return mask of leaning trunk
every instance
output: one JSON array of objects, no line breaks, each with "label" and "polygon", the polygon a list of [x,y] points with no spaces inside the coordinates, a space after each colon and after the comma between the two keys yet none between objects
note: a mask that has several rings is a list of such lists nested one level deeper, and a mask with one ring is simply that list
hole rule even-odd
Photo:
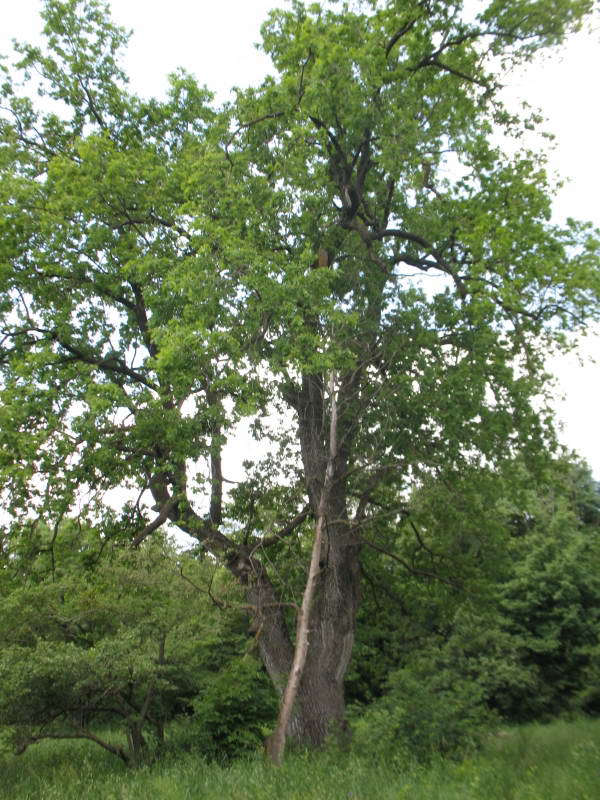
[{"label": "leaning trunk", "polygon": [[278,765],[282,762],[288,730],[292,720],[294,707],[303,675],[308,652],[312,608],[320,570],[321,553],[325,520],[324,516],[320,513],[317,520],[309,570],[301,607],[297,613],[297,621],[296,638],[293,659],[286,686],[282,696],[279,715],[275,731],[266,741],[266,751],[268,756],[273,763]]}]

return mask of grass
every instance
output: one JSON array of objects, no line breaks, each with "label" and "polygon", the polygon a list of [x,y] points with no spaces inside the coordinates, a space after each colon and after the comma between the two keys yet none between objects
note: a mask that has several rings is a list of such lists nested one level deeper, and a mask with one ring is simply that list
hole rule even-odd
[{"label": "grass", "polygon": [[33,747],[20,757],[6,756],[0,758],[0,798],[14,800],[147,800],[151,797],[160,800],[352,800],[426,800],[596,800],[600,784],[600,721],[584,719],[573,722],[558,722],[512,729],[503,737],[491,737],[483,751],[475,757],[459,763],[442,760],[428,767],[376,765],[364,758],[331,752],[318,755],[303,753],[292,755],[280,769],[271,768],[259,757],[239,760],[226,767],[206,763],[190,755],[130,772],[112,756],[85,742],[45,742]]}]

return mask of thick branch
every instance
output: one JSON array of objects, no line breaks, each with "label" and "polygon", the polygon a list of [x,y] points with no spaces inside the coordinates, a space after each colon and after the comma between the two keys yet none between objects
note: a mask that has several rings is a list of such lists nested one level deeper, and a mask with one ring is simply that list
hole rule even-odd
[{"label": "thick branch", "polygon": [[[217,557],[223,556],[224,552],[235,550],[235,547],[228,537],[223,534],[215,527],[210,519],[203,519],[193,509],[189,501],[184,485],[178,485],[175,495],[169,488],[170,477],[164,473],[156,473],[149,477],[150,490],[160,509],[164,509],[166,505],[173,504],[167,512],[167,517],[184,532],[196,539],[209,551]],[[185,467],[181,466],[179,472],[183,471]]]},{"label": "thick branch", "polygon": [[162,507],[157,517],[150,523],[143,528],[134,538],[131,543],[132,547],[136,548],[149,536],[169,519],[171,514],[177,503],[177,497],[171,497]]},{"label": "thick branch", "polygon": [[28,746],[45,739],[79,739],[83,738],[94,742],[114,755],[118,756],[129,766],[130,760],[126,752],[119,746],[111,744],[101,739],[87,730],[75,725],[76,733],[44,733],[40,735],[28,737],[27,741],[21,744],[15,753],[18,755],[24,753]]},{"label": "thick branch", "polygon": [[436,66],[445,71],[468,82],[473,83],[485,89],[490,89],[489,85],[484,81],[473,76],[465,73],[441,61],[437,58],[432,58],[427,64],[423,64],[423,66]]},{"label": "thick branch", "polygon": [[211,408],[215,413],[214,421],[211,426],[210,461],[210,499],[209,518],[212,524],[220,525],[222,521],[223,491],[222,455],[221,425],[219,420],[222,410],[219,398],[216,393],[207,390],[207,400]]},{"label": "thick branch", "polygon": [[130,284],[133,291],[135,299],[135,304],[133,308],[144,343],[148,351],[152,357],[156,357],[158,350],[152,339],[149,328],[147,310],[142,291],[138,284],[133,282]]},{"label": "thick branch", "polygon": [[386,57],[388,57],[395,44],[407,33],[413,28],[417,21],[418,21],[419,17],[416,17],[403,25],[389,40],[386,46]]},{"label": "thick branch", "polygon": [[278,543],[295,531],[309,515],[311,511],[309,504],[297,515],[283,527],[273,534],[260,540],[253,549],[252,554],[259,549],[266,548]]}]

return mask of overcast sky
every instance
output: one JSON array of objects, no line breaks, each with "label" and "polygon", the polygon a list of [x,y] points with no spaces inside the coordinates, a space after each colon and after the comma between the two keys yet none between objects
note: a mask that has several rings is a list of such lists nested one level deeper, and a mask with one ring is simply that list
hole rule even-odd
[{"label": "overcast sky", "polygon": [[[134,31],[125,64],[134,90],[141,95],[161,95],[166,87],[166,75],[181,65],[225,100],[231,87],[258,83],[269,69],[269,60],[253,46],[260,39],[259,28],[269,9],[279,4],[277,0],[114,0],[111,4],[115,21]],[[599,24],[594,33],[577,33],[565,47],[524,71],[508,77],[506,96],[512,101],[527,99],[532,106],[541,108],[548,121],[548,129],[557,135],[557,143],[551,159],[552,167],[569,181],[558,196],[555,207],[558,222],[568,216],[590,220],[600,227],[600,159],[597,154],[600,126],[600,105],[597,101],[597,83],[600,72]],[[562,441],[585,457],[592,467],[596,477],[600,479],[600,365],[591,364],[588,360],[600,351],[600,339],[589,335],[580,348],[584,363],[574,354],[551,360],[550,364],[559,379],[558,393],[565,396],[555,404],[563,426]],[[0,0],[0,54],[9,54],[11,38],[33,41],[40,30],[39,12],[42,0]]]}]

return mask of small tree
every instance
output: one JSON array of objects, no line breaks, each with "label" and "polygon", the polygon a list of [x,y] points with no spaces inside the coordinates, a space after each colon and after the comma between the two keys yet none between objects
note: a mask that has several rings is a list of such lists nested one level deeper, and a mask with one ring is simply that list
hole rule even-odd
[{"label": "small tree", "polygon": [[[2,592],[0,634],[0,714],[2,725],[10,728],[13,745],[19,753],[39,740],[81,738],[94,742],[132,766],[141,763],[163,742],[165,725],[187,705],[188,714],[199,691],[233,655],[224,651],[211,665],[202,665],[203,640],[220,630],[222,639],[229,637],[221,619],[215,617],[209,598],[191,585],[208,579],[200,576],[197,564],[158,542],[138,552],[107,546],[101,553],[101,541],[91,532],[75,532],[67,526],[53,542],[58,552],[49,557],[49,532],[40,531],[40,552],[34,560],[14,558],[4,571],[21,571],[18,581]],[[223,729],[232,722],[223,718]],[[93,554],[95,565],[88,564]]]}]

